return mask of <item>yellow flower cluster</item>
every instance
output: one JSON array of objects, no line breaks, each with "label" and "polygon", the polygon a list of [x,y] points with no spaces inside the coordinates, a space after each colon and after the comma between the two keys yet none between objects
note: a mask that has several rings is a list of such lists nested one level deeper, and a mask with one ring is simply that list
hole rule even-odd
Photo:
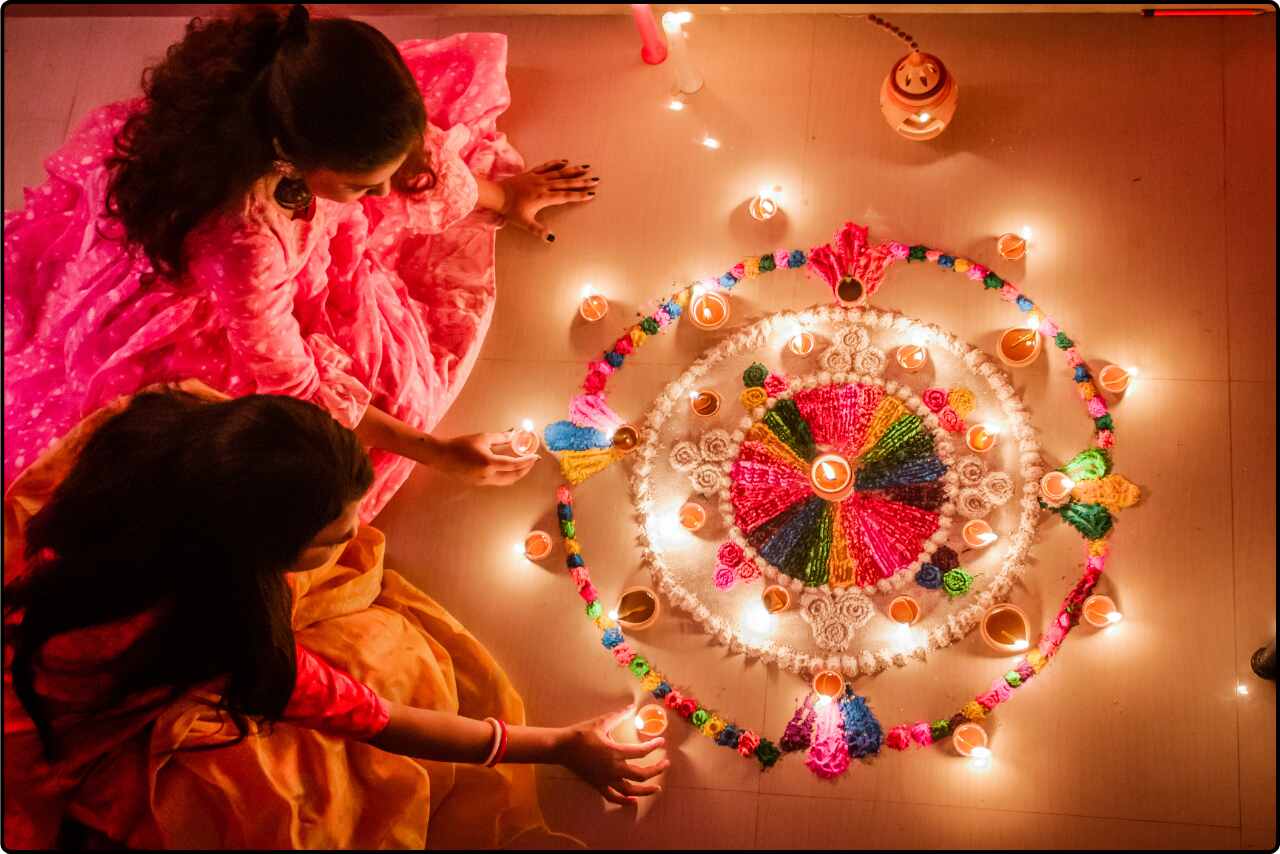
[{"label": "yellow flower cluster", "polygon": [[1109,543],[1104,539],[1089,540],[1088,549],[1090,556],[1106,556],[1109,552]]},{"label": "yellow flower cluster", "polygon": [[1088,381],[1077,383],[1078,392],[1083,400],[1087,401],[1096,396],[1097,392],[1095,387],[1092,382]]},{"label": "yellow flower cluster", "polygon": [[1077,501],[1083,503],[1102,504],[1109,512],[1116,513],[1122,509],[1136,504],[1140,497],[1140,488],[1119,474],[1112,474],[1100,479],[1088,480],[1076,484],[1072,491],[1072,497]]},{"label": "yellow flower cluster", "polygon": [[759,265],[759,256],[748,258],[742,261],[745,273],[745,277],[750,278],[756,277],[760,274]]},{"label": "yellow flower cluster", "polygon": [[954,271],[962,273],[968,271],[971,266],[971,262],[962,258],[956,258],[953,265]]},{"label": "yellow flower cluster", "polygon": [[1027,653],[1026,658],[1029,663],[1038,674],[1048,662],[1047,658],[1037,649],[1033,649]]},{"label": "yellow flower cluster", "polygon": [[606,615],[603,614],[594,620],[595,625],[603,632],[617,625],[613,620]]},{"label": "yellow flower cluster", "polygon": [[975,398],[973,392],[966,388],[962,387],[956,387],[951,390],[948,396],[948,403],[956,412],[961,418],[967,418],[974,410],[976,406]]},{"label": "yellow flower cluster", "polygon": [[985,709],[975,700],[971,700],[962,707],[961,714],[970,721],[975,721],[982,720],[985,716]]},{"label": "yellow flower cluster", "polygon": [[645,691],[651,693],[657,689],[663,678],[655,671],[651,671],[642,679],[642,686]]},{"label": "yellow flower cluster", "polygon": [[712,714],[702,728],[700,732],[709,737],[714,738],[724,731],[727,725],[725,721],[715,714]]},{"label": "yellow flower cluster", "polygon": [[759,387],[750,387],[743,390],[740,396],[740,401],[744,407],[750,410],[763,405],[767,402],[767,394],[763,388]]},{"label": "yellow flower cluster", "polygon": [[575,555],[580,554],[581,550],[580,544],[574,539],[568,538],[563,541],[566,552],[571,555]]}]

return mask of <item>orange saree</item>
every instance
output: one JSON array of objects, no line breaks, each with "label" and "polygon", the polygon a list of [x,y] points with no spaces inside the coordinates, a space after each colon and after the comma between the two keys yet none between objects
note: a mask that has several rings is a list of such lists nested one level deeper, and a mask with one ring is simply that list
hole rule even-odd
[{"label": "orange saree", "polygon": [[[155,697],[138,697],[108,714],[78,717],[70,705],[53,719],[66,755],[54,764],[44,760],[33,724],[12,690],[6,648],[4,682],[4,844],[12,848],[50,848],[65,817],[130,848],[492,848],[548,835],[538,806],[533,766],[482,767],[410,759],[294,724],[278,723],[236,745],[200,752],[171,752],[175,748],[231,742],[237,730],[206,702],[216,698],[218,685],[206,685],[173,701],[156,704]],[[289,576],[294,593],[293,625],[298,641],[394,702],[481,718],[493,716],[523,724],[523,702],[488,651],[436,602],[384,565],[384,535],[367,525],[331,566]],[[5,581],[22,572],[24,528],[69,470],[79,447],[96,427],[128,403],[125,398],[88,417],[18,478],[3,497]],[[50,642],[81,663],[111,653],[114,624],[59,636]],[[49,700],[75,701],[77,684],[59,679]],[[222,396],[194,382],[179,387],[214,399]],[[80,688],[92,692],[89,676]]]}]

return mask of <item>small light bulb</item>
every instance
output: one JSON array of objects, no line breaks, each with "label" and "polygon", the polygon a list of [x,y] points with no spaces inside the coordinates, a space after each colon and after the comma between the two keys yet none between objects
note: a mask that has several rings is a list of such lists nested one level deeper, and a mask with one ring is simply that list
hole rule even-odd
[{"label": "small light bulb", "polygon": [[1106,614],[1106,618],[1108,622],[1113,624],[1119,622],[1122,618],[1122,614],[1117,611],[1111,611]]},{"label": "small light bulb", "polygon": [[701,143],[709,149],[714,150],[720,148],[720,142],[716,139],[710,136],[705,136]]},{"label": "small light bulb", "polygon": [[929,121],[931,117],[928,112],[922,112],[916,116],[917,121],[924,123]]},{"label": "small light bulb", "polygon": [[639,730],[642,730],[644,726],[644,722],[643,718],[637,715],[634,720],[635,727]]},{"label": "small light bulb", "polygon": [[691,22],[693,17],[692,13],[688,11],[682,11],[675,13],[674,18],[676,22],[682,25]]},{"label": "small light bulb", "polygon": [[1238,683],[1236,690],[1238,695],[1244,696],[1248,694],[1248,687],[1243,683]]},{"label": "small light bulb", "polygon": [[1135,366],[1132,366],[1125,369],[1127,373],[1129,373],[1131,377],[1136,377],[1139,372],[1139,368]]},{"label": "small light bulb", "polygon": [[585,299],[593,295],[595,291],[592,283],[587,281],[581,291],[581,298]]},{"label": "small light bulb", "polygon": [[1063,482],[1063,487],[1068,490],[1074,489],[1075,482],[1068,477],[1064,477]]},{"label": "small light bulb", "polygon": [[618,616],[618,612],[617,609],[611,609],[608,613],[608,617],[612,620],[617,620]]},{"label": "small light bulb", "polygon": [[1030,241],[1032,234],[1032,230],[1030,226],[1024,224],[1021,230],[1021,235],[1024,241]]},{"label": "small light bulb", "polygon": [[532,432],[534,428],[534,424],[532,420],[526,418],[522,420],[521,424],[522,430],[528,432]]},{"label": "small light bulb", "polygon": [[682,111],[684,108],[684,102],[677,99],[672,99],[668,105],[669,109],[673,111]]},{"label": "small light bulb", "polygon": [[1024,639],[1019,639],[1012,642],[1012,647],[1016,650],[1023,650],[1029,648],[1029,642]]},{"label": "small light bulb", "polygon": [[522,556],[525,554],[525,546],[521,543],[514,543],[512,546],[512,551],[516,554]]},{"label": "small light bulb", "polygon": [[830,697],[824,695],[819,697],[816,702],[815,705],[816,708],[822,708],[830,704],[832,700]]},{"label": "small light bulb", "polygon": [[972,748],[971,755],[974,759],[982,760],[990,759],[992,754],[989,748],[982,746]]}]

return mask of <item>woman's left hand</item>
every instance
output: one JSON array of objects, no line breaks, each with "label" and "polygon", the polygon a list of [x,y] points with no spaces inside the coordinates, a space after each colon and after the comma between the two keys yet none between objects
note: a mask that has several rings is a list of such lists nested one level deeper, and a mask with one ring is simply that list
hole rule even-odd
[{"label": "woman's left hand", "polygon": [[590,164],[572,165],[566,160],[549,161],[499,184],[504,196],[503,206],[499,212],[510,222],[547,242],[554,242],[556,236],[536,218],[540,211],[550,206],[590,201],[594,198],[600,179],[590,175]]}]

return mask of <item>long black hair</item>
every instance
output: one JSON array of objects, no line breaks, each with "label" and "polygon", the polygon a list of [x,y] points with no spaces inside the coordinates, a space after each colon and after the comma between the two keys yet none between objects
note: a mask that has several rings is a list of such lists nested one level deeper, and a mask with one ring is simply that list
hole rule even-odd
[{"label": "long black hair", "polygon": [[304,5],[290,7],[260,6],[238,9],[231,17],[189,21],[183,40],[171,46],[162,61],[143,72],[144,108],[129,118],[115,138],[115,155],[106,161],[111,172],[106,201],[107,215],[123,225],[126,239],[144,250],[155,271],[176,279],[186,268],[183,246],[186,236],[208,215],[248,191],[255,181],[272,171],[277,142],[291,163],[305,170],[321,167],[346,172],[367,171],[408,155],[391,182],[399,192],[416,193],[434,186],[436,179],[422,145],[427,120],[421,92],[396,48],[380,31],[364,23],[342,18],[312,20]]},{"label": "long black hair", "polygon": [[245,738],[248,716],[278,720],[295,686],[296,661],[291,620],[292,598],[284,574],[314,537],[368,490],[374,474],[367,455],[353,433],[315,405],[283,396],[255,395],[214,403],[179,391],[141,393],[89,437],[70,473],[28,523],[25,551],[30,570],[4,589],[5,612],[23,611],[6,641],[13,644],[12,678],[15,692],[34,722],[48,756],[59,755],[47,712],[34,686],[35,664],[42,645],[54,635],[153,611],[161,616],[155,626],[107,667],[113,689],[100,701],[104,707],[158,686],[169,687],[168,700],[196,685],[224,675],[228,676],[221,703]]}]

